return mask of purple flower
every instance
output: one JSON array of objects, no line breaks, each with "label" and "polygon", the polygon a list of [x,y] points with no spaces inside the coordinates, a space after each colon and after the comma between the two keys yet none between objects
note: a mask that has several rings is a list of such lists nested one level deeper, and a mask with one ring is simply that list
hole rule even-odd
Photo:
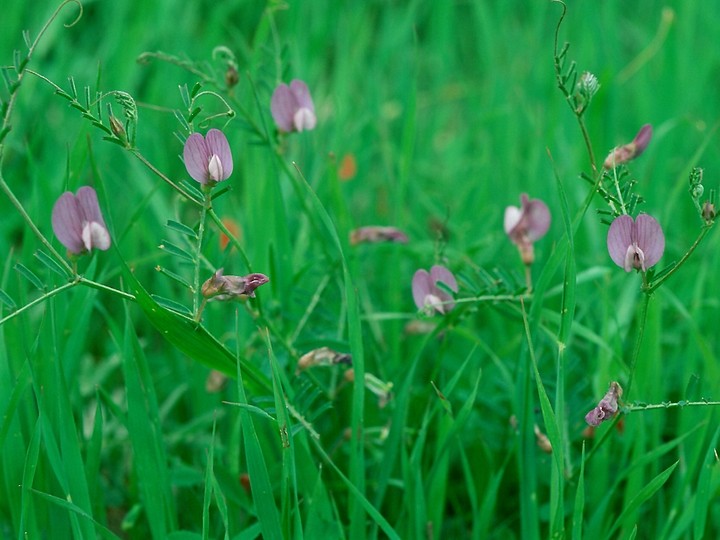
[{"label": "purple flower", "polygon": [[534,261],[534,254],[533,243],[544,236],[548,231],[551,221],[550,213],[546,204],[538,199],[529,199],[527,194],[523,193],[521,197],[521,207],[509,206],[505,209],[504,220],[504,228],[511,241],[518,246],[524,264],[529,265]]},{"label": "purple flower", "polygon": [[287,132],[311,130],[316,126],[315,108],[307,86],[303,81],[295,79],[289,85],[281,84],[274,90],[271,100],[271,113],[276,124],[281,131]]},{"label": "purple flower", "polygon": [[618,410],[618,399],[622,396],[623,390],[619,383],[613,381],[610,385],[609,389],[597,406],[586,414],[585,420],[589,425],[594,427],[599,425],[603,421],[608,420],[615,416]]},{"label": "purple flower", "polygon": [[193,133],[189,135],[184,145],[183,156],[188,173],[195,180],[204,185],[212,185],[217,182],[227,179],[233,171],[233,162],[229,144],[224,134],[219,129],[210,129],[204,138],[200,133]]},{"label": "purple flower", "polygon": [[418,308],[425,311],[431,315],[434,309],[443,314],[451,310],[455,305],[452,296],[445,290],[436,285],[441,283],[454,292],[458,292],[458,284],[453,274],[446,268],[442,266],[436,265],[432,266],[429,273],[423,269],[417,270],[414,275],[412,281],[412,292],[415,303]]},{"label": "purple flower", "polygon": [[350,236],[350,241],[351,245],[356,245],[360,243],[368,243],[393,242],[407,244],[408,238],[406,234],[398,228],[389,226],[365,226],[351,231]]},{"label": "purple flower", "polygon": [[635,137],[632,142],[615,148],[610,153],[605,160],[603,166],[606,169],[610,169],[619,165],[627,162],[641,155],[647,147],[652,137],[652,126],[646,123],[640,130]]},{"label": "purple flower", "polygon": [[607,244],[609,253],[613,261],[628,272],[635,268],[644,272],[650,267],[656,264],[663,254],[665,246],[665,239],[659,223],[653,218],[646,214],[640,214],[635,221],[629,215],[621,215],[613,221],[608,231]]},{"label": "purple flower", "polygon": [[217,300],[222,300],[245,299],[248,297],[255,297],[255,289],[268,282],[269,278],[265,274],[255,273],[244,276],[224,276],[222,267],[216,271],[201,287],[202,295],[206,298],[213,298]]},{"label": "purple flower", "polygon": [[107,250],[112,242],[100,210],[96,192],[92,187],[85,186],[80,188],[75,196],[72,192],[64,192],[56,202],[52,211],[52,228],[57,238],[67,249],[71,254],[78,254],[94,249]]}]

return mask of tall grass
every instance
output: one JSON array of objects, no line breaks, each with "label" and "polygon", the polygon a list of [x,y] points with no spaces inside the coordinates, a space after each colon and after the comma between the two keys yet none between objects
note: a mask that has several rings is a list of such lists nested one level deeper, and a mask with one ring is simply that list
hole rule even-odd
[{"label": "tall grass", "polygon": [[[688,189],[692,168],[704,168],[702,204],[718,187],[718,51],[707,40],[717,33],[716,2],[570,2],[560,26],[564,5],[547,1],[393,2],[119,1],[58,4],[4,6],[0,51],[4,79],[0,141],[0,252],[6,254],[0,285],[0,537],[15,538],[617,538],[715,538],[720,532],[719,412],[720,347],[715,326],[720,303],[718,233],[700,216]],[[595,190],[606,154],[627,141],[647,122],[655,131],[647,151],[624,167],[643,201],[637,207],[662,223],[667,248],[654,273],[623,272],[607,255],[608,207]],[[87,184],[96,187],[113,247],[71,261],[52,232],[50,213],[59,195]],[[233,150],[234,174],[209,192],[190,179],[181,158],[187,133],[222,128]],[[537,242],[529,275],[503,228],[503,213],[523,192],[546,202],[553,217],[549,233]],[[317,128],[278,136],[269,107],[274,88],[295,78],[306,81],[316,104]],[[460,282],[453,310],[428,316],[414,306],[411,285],[413,273],[436,264],[447,266]],[[227,275],[266,274],[270,279],[251,299],[203,305],[198,286],[221,267]],[[597,75],[601,86],[584,113],[575,115],[559,87],[554,61],[568,41],[560,76],[572,65]],[[615,380],[625,387],[618,415],[593,430],[583,421]],[[408,243],[354,244],[351,231],[370,225],[394,226],[409,235]],[[125,136],[110,124],[110,114],[124,125]]]}]

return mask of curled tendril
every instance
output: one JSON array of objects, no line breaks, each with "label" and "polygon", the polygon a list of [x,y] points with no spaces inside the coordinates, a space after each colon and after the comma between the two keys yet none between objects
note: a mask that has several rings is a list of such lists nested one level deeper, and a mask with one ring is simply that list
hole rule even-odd
[{"label": "curled tendril", "polygon": [[212,52],[212,56],[213,60],[219,59],[223,61],[229,62],[236,63],[236,59],[234,53],[226,46],[221,45],[214,48]]},{"label": "curled tendril", "polygon": [[77,17],[72,22],[64,24],[65,28],[70,28],[79,22],[83,14],[83,7],[80,0],[64,0],[53,13],[45,23],[38,33],[30,48],[30,55],[38,44],[49,27],[55,20],[66,5],[71,4],[77,4],[79,11]]},{"label": "curled tendril", "polygon": [[78,13],[76,18],[72,22],[63,24],[67,28],[71,28],[79,22],[82,17],[83,13],[83,8],[82,4],[80,0],[65,0],[58,8],[58,9],[55,13],[51,19],[55,17],[64,6],[71,3],[76,4],[78,8]]}]

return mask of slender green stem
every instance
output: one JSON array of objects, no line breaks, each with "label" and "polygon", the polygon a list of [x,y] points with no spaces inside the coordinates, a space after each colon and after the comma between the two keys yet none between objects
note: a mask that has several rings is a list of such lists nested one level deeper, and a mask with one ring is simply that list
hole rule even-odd
[{"label": "slender green stem", "polygon": [[82,276],[76,276],[79,283],[95,289],[111,293],[123,299],[132,301],[136,301],[135,296],[131,294],[126,292],[103,284],[86,278]]},{"label": "slender green stem", "polygon": [[208,212],[211,207],[212,202],[211,193],[211,188],[204,186],[204,191],[205,199],[200,212],[200,218],[198,228],[196,254],[194,267],[193,284],[193,312],[195,316],[195,320],[198,320],[201,313],[199,309],[201,293],[200,280],[200,271],[202,248],[205,230],[205,224]]},{"label": "slender green stem", "polygon": [[[82,3],[78,0],[64,0],[53,13],[40,30],[37,36],[29,46],[27,55],[17,68],[17,78],[8,100],[7,107],[0,126],[0,132],[4,134],[9,130],[9,121],[14,109],[19,89],[25,74],[28,70],[25,69],[32,57],[40,41],[49,27],[55,20],[64,7],[68,4],[73,3],[77,5],[79,10],[78,15],[74,21],[66,25],[66,27],[71,27],[77,23],[81,17],[83,12]],[[0,163],[2,160],[4,145],[0,144]],[[0,136],[0,143],[2,140],[2,136]]]},{"label": "slender green stem", "polygon": [[554,65],[556,80],[560,89],[578,122],[588,154],[593,175],[596,175],[598,172],[589,134],[584,122],[583,117],[584,108],[579,111],[576,109],[571,92],[566,88],[562,71],[561,57],[558,49],[559,31],[567,11],[567,7],[565,3],[560,0],[552,0],[562,5],[562,12],[557,24],[554,37]]},{"label": "slender green stem", "polygon": [[636,411],[653,410],[659,409],[680,408],[696,406],[720,406],[720,401],[711,401],[707,400],[695,401],[686,401],[682,400],[677,402],[666,402],[654,404],[633,404],[621,407],[621,412],[628,413]]},{"label": "slender green stem", "polygon": [[23,306],[4,317],[0,319],[0,326],[31,308],[62,292],[79,284],[79,280],[74,280],[44,293],[44,294],[27,304]]},{"label": "slender green stem", "polygon": [[624,390],[625,395],[629,395],[631,390],[638,358],[641,350],[644,333],[647,320],[648,307],[650,299],[650,294],[644,294],[640,307],[638,318],[638,327],[636,341],[630,361],[630,364],[628,382]]},{"label": "slender green stem", "polygon": [[182,187],[174,182],[168,177],[160,171],[150,162],[143,155],[137,148],[128,148],[129,151],[154,174],[193,203],[199,206],[203,206],[204,202],[198,200],[194,197]]},{"label": "slender green stem", "polygon": [[0,173],[0,187],[30,229],[63,267],[67,270],[69,274],[74,274],[73,269],[63,256],[54,248],[50,242],[35,224],[31,217],[24,208],[22,204],[17,198]]}]

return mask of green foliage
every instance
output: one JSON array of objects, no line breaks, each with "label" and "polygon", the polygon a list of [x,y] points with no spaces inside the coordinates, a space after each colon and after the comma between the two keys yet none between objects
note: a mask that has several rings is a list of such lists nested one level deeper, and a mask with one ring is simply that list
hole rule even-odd
[{"label": "green foliage", "polygon": [[[720,347],[715,326],[720,302],[718,234],[713,227],[719,174],[717,81],[720,52],[707,44],[720,2],[679,1],[660,10],[651,0],[560,3],[535,0],[444,2],[155,1],[67,2],[40,7],[19,1],[3,6],[0,72],[0,252],[6,255],[0,276],[0,538],[250,539],[255,538],[716,538],[720,532],[719,429]],[[114,244],[110,250],[70,258],[52,233],[51,210],[60,193],[93,185]],[[666,254],[650,272],[626,273],[611,262],[606,245],[608,225],[618,214],[652,213],[665,230]],[[212,189],[190,179],[181,158],[187,134],[221,128],[232,146],[234,171]],[[534,262],[526,268],[503,230],[503,213],[523,192],[547,202],[553,218],[549,233],[534,244]],[[269,108],[274,87],[297,78],[308,83],[317,112],[317,128],[301,133],[278,133]],[[436,264],[450,268],[460,284],[455,307],[444,315],[419,314],[410,289],[413,272]],[[208,301],[202,286],[221,267],[227,277],[264,273],[270,282],[231,301]],[[639,159],[606,170],[602,159],[650,122],[654,138]],[[619,415],[591,430],[584,420],[613,380],[624,386]],[[392,226],[409,235],[409,243],[355,243],[350,233],[361,226]]]}]

